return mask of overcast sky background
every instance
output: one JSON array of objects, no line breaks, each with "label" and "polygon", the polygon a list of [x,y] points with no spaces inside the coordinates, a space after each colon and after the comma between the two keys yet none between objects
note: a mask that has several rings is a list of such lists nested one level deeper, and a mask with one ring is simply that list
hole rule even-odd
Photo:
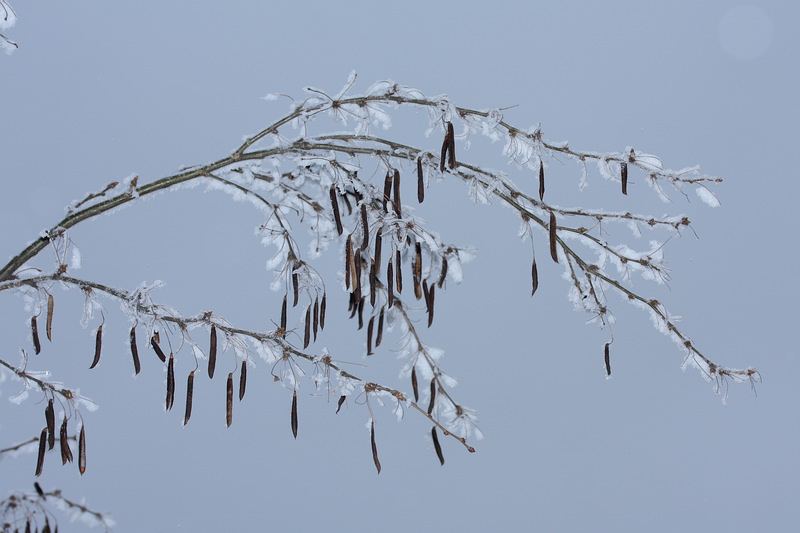
[{"label": "overcast sky background", "polygon": [[[799,107],[797,3],[784,1],[738,2],[425,2],[189,2],[141,3],[15,1],[19,24],[5,32],[21,49],[0,59],[0,255],[4,261],[62,218],[65,205],[135,172],[145,182],[225,156],[242,138],[286,113],[286,101],[267,102],[259,98],[274,91],[301,97],[304,85],[337,93],[351,70],[358,71],[357,94],[377,80],[392,79],[473,109],[518,106],[504,112],[507,120],[523,129],[541,122],[545,137],[585,150],[620,151],[629,146],[660,155],[669,169],[700,164],[705,172],[726,178],[717,191],[723,206],[711,210],[692,195],[663,205],[636,176],[625,199],[592,168],[587,190],[578,194],[579,171],[574,164],[549,161],[548,199],[555,204],[689,215],[696,233],[669,241],[665,254],[673,271],[669,288],[635,280],[634,289],[667,303],[700,350],[724,366],[756,366],[764,377],[755,397],[748,384],[732,386],[726,406],[695,370],[680,371],[683,354],[637,311],[614,296],[613,380],[604,379],[601,350],[609,335],[572,310],[559,266],[540,260],[540,291],[530,299],[530,246],[516,238],[518,220],[505,208],[471,205],[461,184],[434,184],[418,212],[445,241],[478,248],[478,257],[465,267],[465,282],[437,295],[436,323],[424,333],[426,342],[446,350],[443,366],[460,381],[454,397],[478,411],[485,438],[470,455],[455,441],[442,439],[447,464],[439,467],[424,418],[409,411],[399,425],[388,408],[378,411],[377,436],[383,472],[375,475],[364,406],[353,402],[335,416],[335,401],[301,388],[299,436],[293,440],[289,426],[290,392],[274,383],[264,363],[252,370],[246,399],[236,404],[232,428],[224,427],[224,376],[197,378],[193,419],[181,428],[186,367],[180,367],[175,410],[165,414],[162,366],[140,340],[143,372],[134,380],[127,346],[128,323],[108,301],[104,360],[90,373],[94,337],[79,326],[81,296],[57,288],[54,338],[30,364],[96,401],[101,409],[85,416],[89,467],[83,477],[50,454],[40,483],[114,516],[118,531],[318,530],[445,531],[789,531],[798,529],[800,360],[795,335],[798,323],[796,205],[800,190],[795,162]],[[169,193],[77,227],[71,234],[83,253],[84,267],[74,274],[128,290],[160,278],[168,284],[154,296],[190,316],[210,309],[244,329],[271,329],[281,304],[263,264],[272,255],[252,234],[263,217],[248,206],[200,188]],[[39,434],[44,406],[35,394],[19,407],[8,402],[20,385],[0,383],[0,448]],[[336,359],[362,363],[364,335],[343,318],[344,293],[328,296],[332,323],[314,347],[328,346]],[[0,301],[2,358],[17,363],[20,347],[30,349],[22,300],[4,293]],[[352,373],[409,391],[410,384],[399,379],[390,334],[367,368],[352,366]],[[0,461],[0,495],[32,487],[35,455]],[[534,178],[502,163],[501,145],[480,141],[458,158],[505,170],[520,185]],[[439,134],[426,140],[427,114],[409,113],[392,133],[435,151]],[[52,268],[46,251],[36,265]]]}]

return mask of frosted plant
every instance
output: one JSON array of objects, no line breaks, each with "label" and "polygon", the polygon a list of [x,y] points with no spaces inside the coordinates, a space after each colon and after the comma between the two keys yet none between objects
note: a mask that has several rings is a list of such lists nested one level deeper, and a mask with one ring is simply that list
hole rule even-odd
[{"label": "frosted plant", "polygon": [[[463,181],[470,199],[479,204],[499,203],[514,210],[519,218],[519,237],[531,242],[531,296],[539,286],[538,261],[546,257],[562,266],[573,305],[604,329],[614,322],[607,296],[613,292],[649,314],[655,327],[676,344],[685,365],[695,367],[725,397],[729,381],[754,383],[760,378],[755,368],[733,369],[712,362],[677,324],[677,318],[660,302],[632,289],[634,275],[660,284],[670,279],[664,256],[666,241],[692,227],[686,215],[654,216],[594,209],[560,207],[546,199],[546,170],[551,160],[574,161],[582,190],[594,168],[620,195],[628,195],[629,173],[649,185],[662,200],[694,188],[700,199],[712,206],[719,204],[712,190],[722,179],[702,174],[697,167],[669,171],[658,157],[630,147],[611,153],[585,152],[545,138],[540,126],[523,130],[506,123],[500,109],[482,111],[455,106],[446,96],[428,97],[419,91],[387,80],[373,84],[363,95],[349,96],[356,79],[352,73],[344,89],[334,96],[309,87],[303,100],[291,100],[290,112],[253,135],[222,159],[144,184],[135,175],[112,183],[68,207],[65,217],[0,268],[0,290],[21,294],[29,310],[33,353],[41,352],[43,335],[49,339],[55,306],[54,285],[81,290],[84,300],[83,326],[93,328],[95,344],[92,368],[100,362],[104,341],[103,324],[110,315],[102,302],[117,301],[128,324],[130,353],[135,373],[140,372],[140,349],[152,350],[166,368],[166,410],[172,409],[181,378],[175,375],[175,359],[188,358],[202,364],[209,379],[214,379],[217,357],[226,352],[237,360],[236,371],[227,374],[226,423],[232,425],[234,397],[244,398],[248,371],[270,372],[290,397],[290,428],[297,438],[302,383],[338,396],[337,413],[349,397],[363,399],[348,405],[366,407],[374,464],[380,473],[375,421],[381,405],[400,417],[410,410],[427,419],[437,457],[444,465],[443,436],[474,452],[473,441],[481,438],[476,413],[453,395],[454,380],[443,367],[443,351],[425,342],[423,326],[433,327],[436,303],[447,282],[460,283],[472,250],[446,241],[414,215],[408,199],[422,204],[429,189],[445,178]],[[144,283],[130,291],[72,275],[82,258],[69,232],[78,224],[161,191],[181,191],[186,184],[201,184],[253,205],[265,218],[255,231],[271,254],[267,265],[277,297],[270,307],[276,328],[268,331],[244,331],[213,312],[188,316],[156,300],[160,282]],[[399,329],[400,377],[407,386],[379,384],[368,379],[369,366],[357,375],[343,369],[328,348],[314,346],[325,327],[330,290],[342,290],[349,296],[349,315],[365,338],[367,357],[384,348],[384,330]],[[25,349],[18,365],[0,359],[0,367],[23,384],[14,402],[32,393],[46,400],[46,427],[38,438],[38,475],[46,452],[55,446],[55,423],[62,422],[59,441],[63,464],[73,460],[68,434],[70,426],[76,435],[79,471],[86,469],[83,413],[94,405],[74,390],[27,369],[29,358]],[[458,158],[463,148],[480,138],[503,142],[502,155],[536,192],[516,185],[510,175]],[[405,109],[426,110],[428,141],[420,148],[385,137],[393,116]],[[643,248],[608,240],[615,224],[637,236],[646,230],[654,236]],[[195,370],[185,377],[184,425],[191,420]],[[339,255],[340,272],[319,271],[317,258],[327,251]],[[611,374],[610,338],[602,351],[607,375]],[[48,268],[43,251],[50,250],[55,260]],[[361,176],[383,176],[378,185]],[[55,414],[54,398],[63,409]],[[333,121],[337,131],[324,131]],[[268,94],[267,101],[285,97]]]},{"label": "frosted plant", "polygon": [[[4,30],[10,28],[16,24],[16,15],[13,9],[6,0],[0,0],[0,30]],[[10,54],[20,46],[17,43],[11,40],[0,32],[0,49],[2,49],[8,54]]]}]

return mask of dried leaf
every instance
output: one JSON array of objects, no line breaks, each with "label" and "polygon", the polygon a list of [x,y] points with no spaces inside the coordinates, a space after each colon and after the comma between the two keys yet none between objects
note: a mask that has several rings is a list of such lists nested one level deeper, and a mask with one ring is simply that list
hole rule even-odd
[{"label": "dried leaf", "polygon": [[174,376],[174,358],[173,353],[170,353],[167,370],[167,385],[166,400],[165,404],[166,406],[166,410],[171,410],[174,402],[175,383]]},{"label": "dried leaf", "polygon": [[446,278],[448,270],[448,264],[446,256],[442,256],[442,262],[440,274],[437,284],[440,289],[442,288]]},{"label": "dried leaf", "polygon": [[366,203],[361,203],[361,220],[363,232],[363,236],[362,249],[366,250],[369,245],[369,227],[368,220]]},{"label": "dried leaf", "polygon": [[36,467],[35,476],[37,477],[41,475],[44,463],[45,453],[47,449],[48,431],[47,427],[44,427],[40,435],[38,453],[37,463]]},{"label": "dried leaf", "polygon": [[340,214],[336,190],[335,185],[332,184],[330,188],[330,196],[332,207],[333,212],[338,234],[341,235],[343,232],[343,227]]},{"label": "dried leaf", "polygon": [[307,308],[305,316],[303,349],[307,348],[310,342],[311,318],[311,308],[310,304]]},{"label": "dried leaf", "polygon": [[622,161],[620,164],[621,178],[622,194],[627,196],[628,173],[628,169],[627,162]]},{"label": "dried leaf", "polygon": [[[209,378],[213,378],[215,370],[216,361],[217,353],[217,333],[215,325],[212,324],[211,328],[210,337],[209,355],[208,368],[208,374]],[[284,297],[284,308],[285,310],[286,300]]]},{"label": "dried leaf", "polygon": [[187,382],[187,390],[184,421],[183,424],[186,425],[191,417],[193,396],[193,389],[194,377],[195,371],[194,370],[188,375]]},{"label": "dried leaf", "polygon": [[537,290],[539,285],[538,274],[537,263],[534,257],[532,264],[532,269],[531,273],[532,277],[532,291],[531,296],[533,296]]},{"label": "dried leaf", "polygon": [[375,344],[376,347],[380,346],[382,340],[384,321],[384,307],[381,307],[379,316],[376,339]]},{"label": "dried leaf", "polygon": [[448,152],[448,165],[450,169],[455,169],[457,165],[456,166],[455,145],[455,141],[454,128],[452,123],[448,121],[447,126]]},{"label": "dried leaf", "polygon": [[324,329],[325,324],[326,304],[326,293],[323,293],[322,301],[320,307],[320,313],[319,317],[320,323],[320,329]]},{"label": "dried leaf", "polygon": [[391,308],[394,304],[394,291],[393,289],[394,281],[393,264],[391,258],[387,265],[387,305]]},{"label": "dried leaf", "polygon": [[48,400],[48,404],[45,410],[46,422],[48,433],[48,449],[52,450],[55,444],[55,423],[54,402],[52,398]]},{"label": "dried leaf", "polygon": [[293,391],[293,395],[291,411],[291,426],[293,435],[295,439],[297,438],[298,426],[297,403],[297,396],[296,391]]},{"label": "dried leaf", "polygon": [[83,424],[79,435],[79,453],[78,466],[80,474],[83,475],[86,469],[86,452],[85,431],[85,427]]},{"label": "dried leaf", "polygon": [[431,433],[434,446],[436,453],[441,465],[444,465],[445,461],[440,443],[438,437],[436,426],[434,426]]},{"label": "dried leaf", "polygon": [[346,395],[342,395],[338,400],[336,413],[337,415],[342,406],[346,399]]},{"label": "dried leaf", "polygon": [[54,306],[54,298],[52,294],[48,294],[47,312],[46,321],[46,335],[48,340],[52,342],[52,326]]},{"label": "dried leaf", "polygon": [[34,315],[31,319],[31,324],[32,336],[35,354],[39,354],[41,350],[41,346],[38,331],[37,317]]},{"label": "dried leaf", "polygon": [[384,186],[383,207],[384,213],[388,212],[388,203],[391,199],[391,194],[393,179],[393,175],[390,168],[386,174]]},{"label": "dried leaf", "polygon": [[555,214],[552,210],[550,213],[549,230],[549,239],[550,251],[552,259],[558,264],[557,243],[557,223]]},{"label": "dried leaf", "polygon": [[378,456],[377,448],[375,438],[374,421],[373,419],[371,426],[371,443],[373,459],[376,469],[379,474],[381,470],[381,465]]},{"label": "dried leaf", "polygon": [[417,176],[418,180],[417,185],[417,197],[419,203],[423,203],[424,199],[425,186],[424,185],[424,177],[422,164],[422,160],[419,156],[416,161],[417,171]]},{"label": "dried leaf", "polygon": [[241,364],[240,376],[239,383],[239,400],[241,401],[245,394],[246,389],[247,373],[247,363],[244,359]]},{"label": "dried leaf", "polygon": [[414,396],[415,402],[419,402],[419,398],[418,381],[416,371],[416,366],[412,367],[411,378],[412,387]]},{"label": "dried leaf", "polygon": [[154,350],[156,354],[162,362],[166,362],[166,356],[163,351],[158,344],[156,336],[154,335],[151,339],[151,346]]},{"label": "dried leaf", "polygon": [[400,175],[399,170],[395,169],[394,172],[393,188],[394,192],[394,199],[393,203],[395,212],[398,218],[402,218],[401,209],[400,184]]},{"label": "dried leaf", "polygon": [[372,348],[372,340],[374,325],[374,316],[372,316],[368,322],[367,333],[367,356],[373,355]]},{"label": "dried leaf", "polygon": [[401,294],[403,285],[402,283],[401,254],[399,248],[396,252],[396,269],[395,267],[396,282],[395,286],[398,294]]},{"label": "dried leaf", "polygon": [[227,427],[230,427],[232,423],[233,395],[233,372],[229,373],[227,378],[226,395],[226,421]]},{"label": "dried leaf", "polygon": [[59,439],[60,449],[62,460],[62,465],[73,461],[73,456],[71,450],[69,446],[68,433],[68,423],[67,418],[65,413],[62,424],[60,428]]},{"label": "dried leaf", "polygon": [[605,343],[604,350],[604,359],[607,376],[611,376],[610,355],[610,341],[609,343]]},{"label": "dried leaf", "polygon": [[542,160],[540,158],[539,163],[540,163],[539,168],[539,191],[540,201],[543,201],[545,190],[545,178],[543,164]]},{"label": "dried leaf", "polygon": [[431,380],[430,387],[430,400],[427,412],[430,414],[432,413],[435,404],[436,390],[436,379],[435,377]]},{"label": "dried leaf", "polygon": [[141,369],[136,338],[136,325],[132,325],[130,332],[130,348],[133,360],[134,365],[135,375],[139,373]]},{"label": "dried leaf", "polygon": [[98,328],[96,333],[95,346],[95,352],[93,361],[89,369],[94,369],[99,362],[101,356],[102,344],[102,333],[103,325],[101,324]]}]

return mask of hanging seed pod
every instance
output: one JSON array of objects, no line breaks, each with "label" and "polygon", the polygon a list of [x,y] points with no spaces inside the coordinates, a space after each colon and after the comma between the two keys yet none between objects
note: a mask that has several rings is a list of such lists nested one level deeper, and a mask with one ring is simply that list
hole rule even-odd
[{"label": "hanging seed pod", "polygon": [[247,363],[244,359],[241,364],[240,376],[239,383],[239,400],[241,401],[245,394],[246,389],[247,373]]},{"label": "hanging seed pod", "polygon": [[154,330],[153,338],[155,339],[156,343],[160,343],[160,333],[156,330],[155,332]]},{"label": "hanging seed pod", "polygon": [[376,265],[374,260],[371,260],[369,276],[370,296],[370,305],[374,308],[376,299],[377,281]]},{"label": "hanging seed pod", "polygon": [[343,196],[344,201],[347,208],[348,214],[348,216],[352,214],[353,209],[347,193],[346,192]]},{"label": "hanging seed pod", "polygon": [[372,340],[374,325],[374,316],[372,316],[368,322],[367,331],[367,356],[373,355],[372,348]]},{"label": "hanging seed pod", "polygon": [[136,326],[135,324],[131,327],[130,334],[130,348],[133,360],[135,374],[138,374],[141,370],[137,344],[136,339]]},{"label": "hanging seed pod", "polygon": [[429,290],[427,282],[427,279],[423,279],[422,282],[422,293],[424,298],[426,309],[426,313],[429,309]]},{"label": "hanging seed pod", "polygon": [[348,235],[345,245],[345,283],[346,289],[350,290],[351,284],[351,268],[353,261],[353,257],[351,235]]},{"label": "hanging seed pod", "polygon": [[419,396],[418,383],[416,371],[416,366],[412,367],[411,378],[412,387],[414,396],[415,402],[419,402]]},{"label": "hanging seed pod", "polygon": [[448,133],[447,131],[448,145],[448,165],[450,169],[456,169],[455,141],[454,128],[452,123],[448,121],[447,125]]},{"label": "hanging seed pod", "polygon": [[604,350],[604,360],[607,376],[611,376],[610,355],[610,341],[609,343],[605,343]]},{"label": "hanging seed pod", "polygon": [[46,426],[42,431],[40,435],[38,452],[37,463],[35,473],[36,478],[41,475],[43,467],[45,455],[47,448],[48,430]]},{"label": "hanging seed pod", "polygon": [[343,231],[343,227],[340,214],[338,202],[336,189],[333,183],[330,188],[330,196],[332,208],[336,225],[338,235],[342,235]]},{"label": "hanging seed pod", "polygon": [[293,307],[297,306],[299,299],[299,282],[297,273],[293,271],[292,276],[293,300]]},{"label": "hanging seed pod", "polygon": [[232,423],[233,395],[233,374],[234,373],[230,372],[227,377],[226,392],[226,421],[227,427],[230,427]]},{"label": "hanging seed pod", "polygon": [[393,291],[394,280],[393,265],[391,257],[387,265],[387,305],[391,308],[394,304],[394,289]]},{"label": "hanging seed pod", "polygon": [[358,299],[354,293],[349,293],[349,298],[348,309],[351,313],[349,317],[351,319],[354,317],[358,309]]},{"label": "hanging seed pod", "polygon": [[400,185],[400,175],[399,170],[395,169],[394,172],[393,186],[394,194],[394,209],[397,217],[402,219],[401,208]]},{"label": "hanging seed pod", "polygon": [[552,259],[558,264],[557,243],[557,225],[555,213],[551,211],[550,213],[549,230],[549,239],[550,251]]},{"label": "hanging seed pod", "polygon": [[380,272],[381,261],[382,243],[382,227],[379,227],[376,233],[375,240],[374,255],[374,259],[376,267],[376,273]]},{"label": "hanging seed pod", "polygon": [[434,317],[434,311],[435,291],[436,285],[431,285],[428,292],[428,327],[431,327]]},{"label": "hanging seed pod", "polygon": [[161,348],[158,343],[156,335],[151,338],[151,346],[159,358],[162,362],[166,362],[166,356]]},{"label": "hanging seed pod", "polygon": [[447,159],[447,154],[450,146],[449,139],[449,127],[445,134],[442,145],[440,155],[440,163],[439,168],[440,172],[444,172]]},{"label": "hanging seed pod", "polygon": [[85,427],[83,424],[79,435],[79,451],[78,466],[80,474],[83,475],[86,469],[86,452],[85,431]]},{"label": "hanging seed pod", "polygon": [[93,361],[89,369],[94,369],[99,362],[101,356],[102,344],[102,333],[103,325],[101,324],[98,328],[96,333],[95,346],[95,352]]},{"label": "hanging seed pod", "polygon": [[396,284],[397,293],[400,294],[402,293],[402,273],[401,264],[402,266],[401,258],[401,254],[399,248],[396,252],[396,267],[395,271],[396,279]]},{"label": "hanging seed pod", "polygon": [[436,390],[436,379],[435,377],[431,380],[430,387],[430,400],[427,412],[430,414],[432,413],[435,404]]},{"label": "hanging seed pod", "polygon": [[448,270],[448,264],[446,256],[442,256],[442,261],[440,275],[437,284],[440,289],[442,288],[446,278]]},{"label": "hanging seed pod", "polygon": [[336,413],[337,415],[342,406],[346,399],[346,395],[342,395],[338,400]]},{"label": "hanging seed pod", "polygon": [[383,207],[384,212],[388,214],[388,203],[391,199],[391,194],[393,179],[393,175],[391,169],[388,169],[386,175],[384,184]]},{"label": "hanging seed pod", "polygon": [[37,356],[41,350],[41,346],[38,331],[37,317],[35,315],[31,317],[31,325],[32,337],[35,353]]},{"label": "hanging seed pod", "polygon": [[444,465],[445,461],[440,443],[438,437],[436,426],[434,426],[431,433],[434,446],[436,453],[441,465]]},{"label": "hanging seed pod", "polygon": [[543,201],[545,190],[545,178],[543,164],[542,160],[540,158],[539,163],[539,191],[540,201]]},{"label": "hanging seed pod", "polygon": [[291,410],[291,427],[293,435],[295,439],[297,438],[298,428],[297,398],[296,389],[293,393],[293,396]]},{"label": "hanging seed pod", "polygon": [[46,334],[48,341],[52,341],[52,326],[54,306],[54,298],[52,294],[48,294],[47,310],[46,323]]},{"label": "hanging seed pod", "polygon": [[38,482],[34,482],[34,487],[36,492],[39,497],[44,498],[45,496],[43,489],[41,487]]},{"label": "hanging seed pod", "polygon": [[424,177],[421,157],[418,157],[416,162],[417,172],[417,197],[419,203],[423,203],[424,199],[425,186],[424,185]]},{"label": "hanging seed pod", "polygon": [[414,292],[417,300],[421,299],[422,295],[421,284],[420,286],[422,265],[421,248],[421,244],[417,241],[415,244],[415,258],[412,267],[412,277],[414,285]]},{"label": "hanging seed pod", "polygon": [[374,420],[372,420],[371,429],[371,443],[373,460],[378,473],[379,474],[381,470],[381,465],[378,456],[377,448],[375,439]]},{"label": "hanging seed pod", "polygon": [[366,250],[369,245],[369,228],[366,203],[361,203],[361,222],[363,230],[363,236],[362,249]]},{"label": "hanging seed pod", "polygon": [[[215,325],[212,324],[210,335],[209,360],[208,363],[208,374],[209,378],[213,378],[215,370],[216,361],[217,353],[217,333]],[[284,296],[284,312],[285,310],[286,302],[286,298]],[[285,312],[283,318],[282,316],[282,321],[285,321]]]},{"label": "hanging seed pod", "polygon": [[280,329],[283,336],[285,336],[285,333],[287,325],[287,297],[285,294],[282,303],[281,311],[280,324]]},{"label": "hanging seed pod", "polygon": [[627,162],[620,162],[621,180],[622,194],[627,195],[628,171]]},{"label": "hanging seed pod", "polygon": [[307,348],[310,342],[311,317],[311,308],[310,304],[307,308],[305,316],[303,349]]},{"label": "hanging seed pod", "polygon": [[186,425],[191,417],[193,396],[193,392],[194,376],[195,372],[194,370],[188,375],[187,382],[187,390],[185,410],[184,420],[183,424]]},{"label": "hanging seed pod", "polygon": [[73,462],[73,456],[71,450],[69,446],[68,429],[68,423],[67,418],[65,413],[61,428],[60,426],[59,439],[60,449],[62,461],[62,465],[64,465],[68,462]]},{"label": "hanging seed pod", "polygon": [[532,289],[531,296],[533,296],[537,290],[539,284],[538,275],[538,271],[536,261],[534,256],[532,263],[532,269],[531,273],[532,277]]},{"label": "hanging seed pod", "polygon": [[320,323],[320,329],[324,329],[325,324],[326,304],[326,293],[323,293],[322,301],[320,307],[320,313],[319,317]]},{"label": "hanging seed pod", "polygon": [[359,330],[363,328],[363,312],[365,300],[364,296],[359,300],[358,305],[358,328]]},{"label": "hanging seed pod", "polygon": [[45,410],[46,423],[48,432],[48,449],[52,450],[55,444],[55,423],[54,402],[52,398],[48,400],[48,404]]},{"label": "hanging seed pod", "polygon": [[313,324],[312,328],[313,334],[313,340],[316,341],[319,324],[319,301],[318,296],[315,299],[313,310]]},{"label": "hanging seed pod", "polygon": [[375,346],[378,347],[380,346],[382,340],[384,321],[384,307],[381,307],[379,315],[378,325]]},{"label": "hanging seed pod", "polygon": [[174,402],[175,383],[174,378],[174,357],[171,352],[168,363],[167,374],[167,380],[166,405],[166,410],[171,410]]}]

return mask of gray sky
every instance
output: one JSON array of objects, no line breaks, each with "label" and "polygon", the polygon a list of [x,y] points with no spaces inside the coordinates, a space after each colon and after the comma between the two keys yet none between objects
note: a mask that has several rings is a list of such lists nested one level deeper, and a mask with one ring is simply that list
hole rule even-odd
[{"label": "gray sky", "polygon": [[[799,108],[797,6],[789,2],[509,2],[492,5],[482,2],[308,2],[258,7],[249,2],[171,2],[163,4],[15,1],[19,24],[5,33],[22,47],[0,61],[0,227],[0,253],[9,258],[62,217],[65,205],[135,172],[145,182],[225,156],[245,136],[285,114],[286,102],[259,99],[272,91],[300,97],[308,84],[335,94],[353,69],[359,76],[354,93],[387,78],[476,109],[513,106],[504,117],[522,129],[541,123],[545,137],[585,150],[615,152],[630,146],[659,155],[670,169],[695,165],[726,180],[716,191],[723,205],[711,210],[692,194],[665,206],[644,183],[634,183],[625,199],[591,167],[588,189],[579,194],[576,165],[550,160],[548,194],[555,204],[662,214],[688,214],[700,239],[689,233],[665,246],[673,277],[668,288],[635,279],[634,289],[663,301],[684,318],[682,327],[712,360],[731,367],[756,366],[764,377],[755,397],[748,385],[732,385],[726,406],[695,370],[680,371],[683,354],[651,327],[647,316],[614,297],[613,380],[604,379],[601,350],[609,335],[571,309],[560,267],[546,262],[545,235],[538,235],[541,290],[530,299],[530,246],[516,238],[518,220],[503,208],[471,205],[461,184],[434,184],[417,212],[446,241],[478,248],[477,259],[465,266],[465,281],[437,295],[436,321],[424,340],[446,351],[443,365],[460,383],[453,395],[478,412],[485,437],[470,455],[455,441],[443,439],[445,467],[436,460],[425,419],[409,411],[399,425],[389,409],[378,409],[377,437],[383,472],[374,474],[364,406],[354,401],[335,416],[335,399],[301,388],[299,439],[293,440],[289,425],[291,393],[273,382],[266,364],[252,370],[246,399],[235,407],[233,427],[224,427],[224,377],[197,379],[193,420],[182,429],[182,407],[164,414],[162,366],[140,340],[143,372],[134,380],[126,344],[128,324],[113,301],[106,304],[106,353],[98,368],[88,372],[94,341],[90,330],[80,328],[81,296],[58,289],[54,340],[30,363],[99,403],[99,411],[85,415],[89,465],[85,476],[49,457],[40,483],[112,514],[118,531],[315,530],[753,531],[787,531],[797,529],[799,352],[791,334],[799,320],[794,277],[799,256],[792,218],[799,188],[794,163]],[[262,214],[201,187],[166,194],[77,227],[71,236],[80,245],[84,266],[75,275],[126,289],[161,278],[168,284],[155,297],[190,316],[210,309],[244,329],[271,329],[281,304],[263,264],[271,255],[252,234]],[[0,448],[39,434],[44,406],[35,394],[19,407],[9,403],[19,384],[0,383]],[[332,322],[316,345],[342,360],[363,364],[363,334],[343,318],[344,294],[331,291]],[[30,348],[23,301],[6,294],[0,300],[4,359],[17,362],[19,347]],[[391,347],[394,334],[364,368],[351,365],[354,373],[410,392]],[[458,158],[504,170],[520,185],[534,177],[503,163],[500,144],[478,141]],[[32,486],[35,456],[3,459],[0,493]],[[390,133],[436,151],[440,134],[425,139],[426,114],[405,113]],[[44,252],[36,265],[51,268],[50,256]],[[338,269],[334,252],[321,264]],[[175,406],[183,401],[182,377]],[[234,358],[219,362],[226,373]]]}]

